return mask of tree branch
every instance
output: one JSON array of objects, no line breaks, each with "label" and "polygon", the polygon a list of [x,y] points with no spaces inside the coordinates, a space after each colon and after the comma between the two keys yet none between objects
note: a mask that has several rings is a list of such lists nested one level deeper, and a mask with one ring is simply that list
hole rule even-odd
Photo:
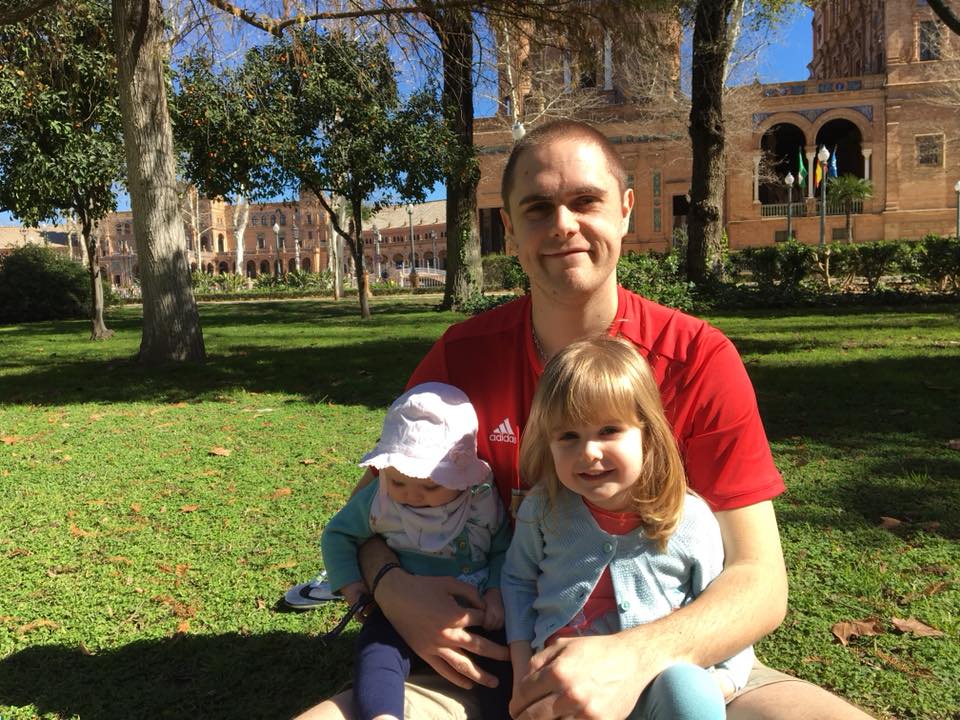
[{"label": "tree branch", "polygon": [[943,0],[927,0],[928,4],[941,21],[955,34],[960,35],[960,17],[950,8],[945,4]]},{"label": "tree branch", "polygon": [[0,13],[0,26],[17,23],[27,18],[46,7],[56,4],[60,0],[34,0],[18,7],[3,9]]}]

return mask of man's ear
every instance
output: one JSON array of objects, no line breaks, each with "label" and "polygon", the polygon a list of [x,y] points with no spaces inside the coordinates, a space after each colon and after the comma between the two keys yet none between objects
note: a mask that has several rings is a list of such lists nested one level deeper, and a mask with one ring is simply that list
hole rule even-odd
[{"label": "man's ear", "polygon": [[504,233],[506,237],[512,239],[514,233],[513,232],[512,222],[508,213],[505,208],[501,208],[499,212],[504,228]]},{"label": "man's ear", "polygon": [[621,228],[621,232],[624,236],[628,232],[631,214],[634,207],[635,196],[632,188],[628,188],[624,191],[622,203],[622,210],[623,216]]}]

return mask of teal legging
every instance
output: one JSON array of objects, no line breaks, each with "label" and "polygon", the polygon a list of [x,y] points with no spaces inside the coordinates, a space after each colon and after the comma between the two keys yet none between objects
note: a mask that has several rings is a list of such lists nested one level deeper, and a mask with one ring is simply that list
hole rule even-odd
[{"label": "teal legging", "polygon": [[725,702],[721,691],[715,681],[706,670],[693,664],[679,663],[668,668],[655,678],[641,696],[636,707],[631,715],[629,720],[722,720],[726,717]]}]

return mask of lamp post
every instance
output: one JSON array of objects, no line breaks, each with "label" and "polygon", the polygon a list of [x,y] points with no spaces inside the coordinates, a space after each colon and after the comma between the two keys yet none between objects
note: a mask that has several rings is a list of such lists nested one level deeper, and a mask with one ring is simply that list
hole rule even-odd
[{"label": "lamp post", "polygon": [[375,252],[374,260],[375,282],[381,282],[380,249],[381,235],[379,229],[375,223],[372,228],[374,244],[374,254]]},{"label": "lamp post", "polygon": [[820,224],[819,243],[822,248],[825,244],[825,225],[827,194],[828,178],[828,169],[827,162],[830,158],[830,154],[826,147],[822,146],[817,155],[821,169],[822,181],[820,203]]},{"label": "lamp post", "polygon": [[438,270],[437,241],[437,235],[436,231],[431,231],[430,234],[432,242],[433,270]]},{"label": "lamp post", "polygon": [[787,233],[786,238],[788,242],[792,239],[792,189],[795,179],[793,175],[788,171],[784,181],[787,187],[788,191],[787,218]]},{"label": "lamp post", "polygon": [[955,183],[954,187],[957,197],[956,227],[956,239],[960,242],[960,179]]},{"label": "lamp post", "polygon": [[275,222],[272,228],[275,236],[275,252],[276,256],[275,265],[275,278],[279,280],[281,273],[281,264],[280,247],[279,234],[280,228],[279,224]]},{"label": "lamp post", "polygon": [[411,288],[418,288],[419,282],[416,271],[416,257],[413,228],[413,208],[412,204],[408,204],[406,208],[408,216],[411,265],[410,278]]}]

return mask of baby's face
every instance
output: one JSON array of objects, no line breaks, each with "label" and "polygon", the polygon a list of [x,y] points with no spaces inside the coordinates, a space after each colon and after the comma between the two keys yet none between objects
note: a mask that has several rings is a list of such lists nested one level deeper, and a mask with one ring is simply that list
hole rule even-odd
[{"label": "baby's face", "polygon": [[451,502],[459,496],[461,491],[448,488],[437,484],[428,478],[416,478],[404,475],[391,466],[380,470],[380,480],[389,497],[397,503],[414,507],[436,507]]}]

